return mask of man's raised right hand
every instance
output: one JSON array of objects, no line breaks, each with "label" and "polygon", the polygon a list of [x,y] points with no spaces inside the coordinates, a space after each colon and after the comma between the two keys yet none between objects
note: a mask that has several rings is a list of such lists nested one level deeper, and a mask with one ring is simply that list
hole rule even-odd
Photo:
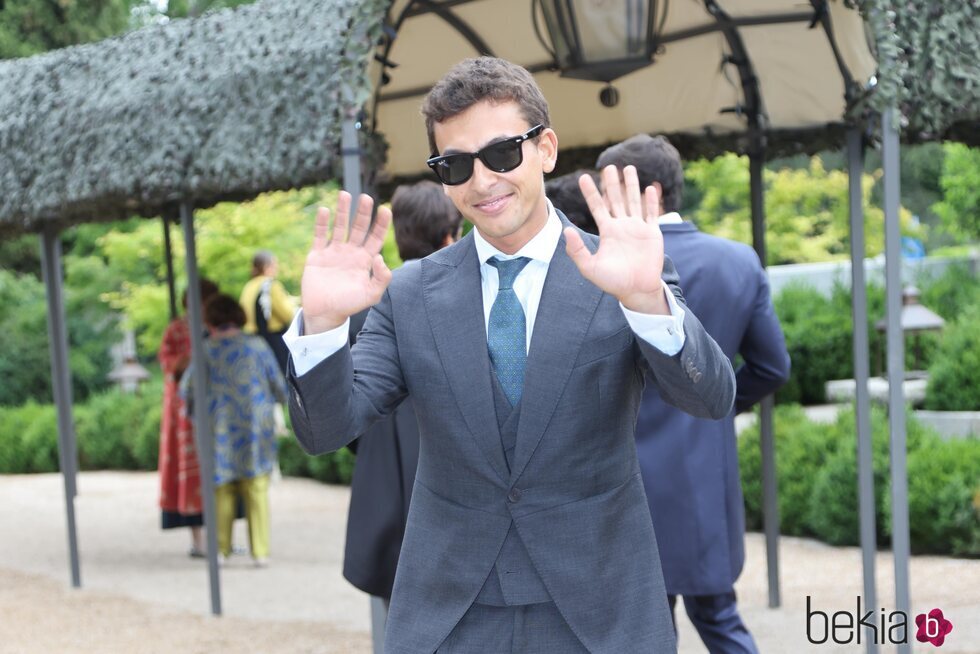
[{"label": "man's raised right hand", "polygon": [[392,274],[384,262],[380,253],[391,219],[391,211],[385,207],[380,207],[372,227],[371,220],[373,201],[368,195],[360,195],[356,215],[348,233],[348,220],[352,198],[346,191],[340,191],[332,228],[330,224],[331,211],[321,206],[317,214],[312,248],[307,256],[301,284],[304,335],[321,333],[340,326],[351,316],[377,303],[390,282]]}]

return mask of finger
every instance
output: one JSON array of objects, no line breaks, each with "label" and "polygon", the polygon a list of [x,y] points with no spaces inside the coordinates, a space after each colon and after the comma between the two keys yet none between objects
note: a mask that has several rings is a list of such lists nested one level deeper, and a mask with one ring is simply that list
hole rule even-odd
[{"label": "finger", "polygon": [[578,231],[573,227],[566,227],[563,232],[566,240],[566,252],[575,264],[583,276],[589,279],[593,265],[592,260],[594,256],[584,243]]},{"label": "finger", "polygon": [[584,174],[579,179],[579,187],[588,205],[590,211],[601,233],[604,224],[606,224],[610,218],[609,210],[606,203],[598,189],[593,179],[590,175]]},{"label": "finger", "polygon": [[316,216],[312,249],[316,250],[323,249],[328,245],[329,233],[330,210],[325,207],[319,207]]},{"label": "finger", "polygon": [[655,186],[651,185],[645,189],[646,216],[645,219],[648,222],[652,222],[656,223],[660,215],[660,195]]},{"label": "finger", "polygon": [[378,254],[382,249],[392,218],[391,210],[387,207],[383,206],[379,208],[373,224],[364,245],[365,249],[372,255]]},{"label": "finger", "polygon": [[334,218],[333,233],[332,231],[331,241],[347,242],[347,231],[350,213],[351,195],[346,191],[341,190],[338,195],[337,206]]},{"label": "finger", "polygon": [[611,215],[616,218],[622,217],[627,215],[622,195],[620,172],[616,166],[610,165],[601,170],[603,189],[609,202]]},{"label": "finger", "polygon": [[372,260],[372,270],[371,285],[376,297],[379,299],[384,291],[387,287],[392,277],[392,273],[385,263],[383,258],[379,252]]},{"label": "finger", "polygon": [[635,166],[629,165],[623,171],[626,194],[626,206],[628,213],[627,215],[639,218],[643,218],[643,201],[637,173]]},{"label": "finger", "polygon": [[356,245],[363,245],[371,223],[372,212],[373,208],[373,200],[368,194],[361,194],[358,199],[357,210],[350,232],[350,243]]}]

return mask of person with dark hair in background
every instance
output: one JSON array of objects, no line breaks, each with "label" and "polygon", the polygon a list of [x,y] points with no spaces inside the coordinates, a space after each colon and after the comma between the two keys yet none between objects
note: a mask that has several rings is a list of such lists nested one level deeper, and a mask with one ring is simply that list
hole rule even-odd
[{"label": "person with dark hair in background", "polygon": [[[245,322],[244,310],[234,298],[218,293],[205,305],[204,319],[210,334],[205,347],[208,405],[206,409],[214,440],[214,475],[216,506],[216,524],[220,559],[224,564],[232,552],[232,527],[236,514],[236,499],[241,498],[244,503],[252,558],[257,567],[267,566],[269,554],[269,481],[277,460],[277,443],[274,415],[275,402],[286,402],[285,384],[272,351],[263,339],[241,332]],[[179,386],[186,403],[192,399],[193,378],[190,369]]]},{"label": "person with dark hair in background", "polygon": [[[419,455],[419,429],[411,396],[407,396],[392,415],[378,421],[363,435],[347,446],[356,453],[347,526],[343,574],[350,583],[372,596],[372,616],[375,651],[382,652],[384,628],[414,484]],[[423,181],[415,184],[398,186],[392,198],[392,209],[396,243],[404,264],[409,264],[453,243],[459,238],[462,216],[437,183]],[[349,335],[353,345],[368,313],[367,309],[351,317]]]},{"label": "person with dark hair in background", "polygon": [[281,282],[275,277],[278,273],[278,260],[269,250],[260,250],[254,254],[252,262],[251,278],[243,288],[239,301],[245,315],[244,333],[249,334],[258,334],[264,338],[275,355],[281,371],[285,376],[288,357],[288,350],[282,340],[282,335],[295,315],[297,307]]},{"label": "person with dark hair in background", "polygon": [[[455,206],[475,227],[461,241],[391,273],[380,254],[392,213],[382,206],[372,222],[373,200],[362,194],[348,232],[352,196],[341,192],[335,212],[320,208],[302,280],[302,309],[285,337],[290,350],[290,411],[298,440],[310,454],[340,449],[411,396],[420,426],[419,464],[387,621],[385,651],[392,654],[522,652],[542,654],[665,652],[676,648],[651,520],[639,474],[634,441],[635,418],[644,376],[680,407],[705,417],[723,418],[735,400],[732,366],[683,302],[672,263],[664,257],[658,224],[643,219],[641,190],[630,167],[625,198],[615,189],[609,210],[591,178],[583,175],[582,188],[600,230],[601,240],[579,231],[545,197],[544,174],[554,170],[559,149],[545,98],[528,70],[498,58],[484,57],[459,62],[433,86],[422,105],[431,155],[427,162]],[[348,347],[348,318],[371,306],[354,348]],[[656,190],[647,188],[646,204],[657,207]]]},{"label": "person with dark hair in background", "polygon": [[593,218],[579,184],[580,178],[584,175],[590,176],[596,185],[600,183],[599,174],[591,170],[581,169],[574,172],[554,178],[545,182],[545,190],[548,198],[558,210],[562,211],[572,224],[582,230],[591,234],[598,235],[598,228]]},{"label": "person with dark hair in background", "polygon": [[462,216],[445,194],[441,186],[431,181],[422,181],[415,184],[398,186],[392,197],[392,210],[396,244],[402,261],[407,262],[423,258],[434,252],[455,242],[460,236]]},{"label": "person with dark hair in background", "polygon": [[679,215],[683,186],[683,167],[677,150],[662,136],[637,135],[602,152],[596,166],[635,167],[641,184],[659,188],[663,202],[659,219],[666,254],[674,261],[683,284],[687,303],[731,361],[738,353],[743,361],[736,371],[735,410],[722,420],[703,420],[668,406],[655,386],[647,386],[641,404],[635,433],[639,460],[657,538],[671,610],[681,594],[688,615],[711,654],[757,653],[757,646],[738,613],[734,585],[744,563],[744,507],[740,484],[734,416],[746,410],[787,382],[791,365],[781,329],[771,302],[767,275],[752,247],[703,233]]},{"label": "person with dark hair in background", "polygon": [[[191,334],[186,315],[173,319],[165,331],[157,354],[164,377],[163,403],[161,417],[158,464],[160,487],[161,524],[163,529],[189,527],[191,531],[191,546],[188,553],[193,559],[207,556],[202,527],[203,523],[200,474],[192,422],[179,392],[179,384],[191,360]],[[218,292],[218,286],[212,281],[202,278],[199,285],[203,304]],[[185,311],[187,307],[187,290],[182,293],[181,304]]]}]

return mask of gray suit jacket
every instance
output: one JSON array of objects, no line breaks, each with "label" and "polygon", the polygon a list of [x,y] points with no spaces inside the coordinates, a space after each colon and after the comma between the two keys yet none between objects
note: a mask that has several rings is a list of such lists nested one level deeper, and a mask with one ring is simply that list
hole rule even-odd
[{"label": "gray suit jacket", "polygon": [[[386,652],[413,654],[435,651],[473,602],[488,577],[512,522],[555,604],[575,634],[590,651],[607,653],[673,651],[676,646],[652,525],[640,476],[633,436],[644,377],[650,378],[666,399],[699,416],[719,418],[730,412],[735,391],[731,364],[690,311],[686,311],[684,348],[675,357],[666,355],[636,338],[616,300],[584,279],[566,253],[563,236],[555,251],[544,286],[527,359],[523,405],[512,469],[508,474],[495,412],[483,309],[479,263],[471,235],[453,245],[396,271],[383,299],[372,309],[354,349],[342,349],[299,378],[291,374],[290,410],[297,437],[310,454],[336,450],[395,408],[409,392],[415,404],[421,435],[419,466],[387,624]],[[668,259],[663,277],[679,297],[676,274]],[[582,233],[589,248],[596,249],[597,238]]]}]

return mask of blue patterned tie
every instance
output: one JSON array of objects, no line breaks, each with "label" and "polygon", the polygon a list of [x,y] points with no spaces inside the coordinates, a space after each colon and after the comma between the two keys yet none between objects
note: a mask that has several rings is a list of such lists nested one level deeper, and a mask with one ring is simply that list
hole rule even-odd
[{"label": "blue patterned tie", "polygon": [[520,303],[512,287],[515,279],[520,272],[531,260],[526,257],[504,260],[494,257],[487,262],[498,270],[499,284],[498,292],[490,311],[488,329],[488,349],[495,372],[505,394],[512,406],[516,406],[520,400],[523,390],[526,358],[526,318]]}]

